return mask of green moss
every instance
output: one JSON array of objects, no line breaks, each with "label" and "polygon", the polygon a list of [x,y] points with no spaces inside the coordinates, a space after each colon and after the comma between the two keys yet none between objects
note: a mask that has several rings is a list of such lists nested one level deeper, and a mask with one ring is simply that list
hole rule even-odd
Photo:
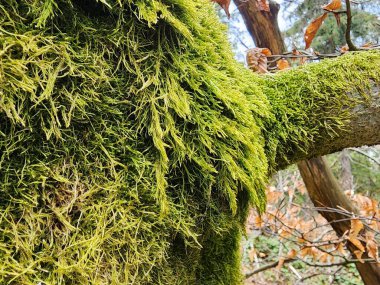
[{"label": "green moss", "polygon": [[[9,0],[0,2],[0,75],[1,85],[0,108],[0,226],[0,283],[7,284],[142,284],[206,284],[211,270],[232,283],[240,276],[237,250],[241,224],[248,201],[263,210],[267,166],[262,135],[255,119],[269,116],[267,99],[251,80],[252,74],[234,61],[225,34],[225,29],[219,22],[209,1],[130,1]],[[252,102],[244,95],[251,94]],[[206,265],[213,260],[212,268]]]},{"label": "green moss", "polygon": [[[264,191],[268,170],[267,155],[273,165],[274,157],[284,151],[283,141],[293,146],[308,139],[301,134],[312,129],[313,122],[297,131],[299,117],[305,116],[309,110],[305,105],[298,117],[286,101],[286,89],[296,87],[284,83],[301,75],[295,71],[276,80],[257,77],[234,60],[225,33],[208,0],[139,0],[134,1],[124,0],[0,0],[0,217],[0,283],[34,285],[40,282],[46,284],[236,284],[240,282],[239,241],[248,206],[253,205],[262,211],[265,205]],[[287,110],[292,110],[295,119],[284,125]],[[291,96],[290,103],[298,101],[297,96]],[[276,99],[276,87],[281,96]]]},{"label": "green moss", "polygon": [[327,137],[337,137],[337,133],[342,131],[351,131],[346,127],[353,115],[352,108],[360,102],[365,102],[370,98],[369,94],[372,84],[380,84],[380,52],[376,51],[350,53],[335,59],[324,60],[319,63],[310,64],[285,72],[281,72],[275,76],[267,76],[262,78],[257,83],[264,87],[264,92],[270,100],[274,117],[270,120],[266,120],[264,131],[268,159],[270,166],[270,173],[289,164],[289,157],[292,162],[297,162],[297,154],[309,153],[315,142]]}]

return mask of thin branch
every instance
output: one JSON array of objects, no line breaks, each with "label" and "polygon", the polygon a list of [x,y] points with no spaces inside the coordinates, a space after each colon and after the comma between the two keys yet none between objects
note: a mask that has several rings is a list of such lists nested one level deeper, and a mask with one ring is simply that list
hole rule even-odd
[{"label": "thin branch", "polygon": [[350,0],[346,0],[346,1],[347,19],[346,34],[345,32],[346,41],[350,51],[357,51],[358,49],[353,43],[351,39],[351,19],[352,21],[351,7]]},{"label": "thin branch", "polygon": [[361,149],[353,148],[348,148],[348,150],[354,151],[366,157],[374,162],[379,165],[380,165],[380,161],[379,161],[376,159],[372,157],[366,153],[360,150]]}]

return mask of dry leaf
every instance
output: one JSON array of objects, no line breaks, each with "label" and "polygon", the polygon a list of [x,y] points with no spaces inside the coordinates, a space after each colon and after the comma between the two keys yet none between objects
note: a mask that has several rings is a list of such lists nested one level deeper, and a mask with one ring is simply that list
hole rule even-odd
[{"label": "dry leaf", "polygon": [[287,255],[287,258],[292,259],[294,259],[296,257],[297,253],[298,252],[294,249],[293,249],[289,251]]},{"label": "dry leaf", "polygon": [[370,240],[366,242],[366,247],[368,254],[368,256],[378,261],[378,247],[375,241],[374,240]]},{"label": "dry leaf", "polygon": [[263,11],[270,12],[269,1],[267,0],[256,0],[256,3],[260,11]]},{"label": "dry leaf", "polygon": [[230,18],[229,7],[231,0],[212,0],[210,1],[215,2],[219,4],[224,10],[229,20]]},{"label": "dry leaf", "polygon": [[261,216],[257,216],[256,218],[255,216],[255,220],[254,223],[255,227],[260,229],[261,228],[263,227],[264,223]]},{"label": "dry leaf", "polygon": [[329,254],[324,252],[325,253],[322,253],[319,259],[319,262],[322,263],[326,263],[329,256]]},{"label": "dry leaf", "polygon": [[355,250],[357,251],[354,251],[354,253],[358,260],[362,263],[364,263],[364,262],[361,257],[362,257],[363,252],[359,250]]},{"label": "dry leaf", "polygon": [[345,255],[345,251],[343,243],[339,243],[336,248],[335,250],[336,250],[343,255]]},{"label": "dry leaf", "polygon": [[327,13],[324,13],[324,14],[317,18],[312,21],[306,29],[305,33],[304,38],[306,45],[305,49],[308,49],[310,46],[314,38],[322,24],[325,19],[327,15]]},{"label": "dry leaf", "polygon": [[365,250],[364,246],[363,245],[360,240],[356,239],[358,238],[353,237],[349,236],[351,237],[348,237],[348,240],[356,247],[362,252],[366,251]]},{"label": "dry leaf", "polygon": [[282,70],[290,68],[290,66],[289,62],[285,59],[279,59],[281,60],[277,61],[277,66],[278,70]]},{"label": "dry leaf", "polygon": [[341,0],[332,0],[330,3],[324,6],[322,6],[322,9],[330,11],[332,11],[340,9],[342,5]]},{"label": "dry leaf", "polygon": [[310,254],[310,247],[303,247],[305,248],[301,249],[300,254],[301,257],[304,257]]},{"label": "dry leaf", "polygon": [[340,52],[343,54],[349,51],[349,48],[347,44],[345,45],[340,48]]},{"label": "dry leaf", "polygon": [[352,219],[351,222],[351,227],[349,235],[351,237],[357,237],[359,233],[364,227],[363,223],[358,219]]},{"label": "dry leaf", "polygon": [[[246,58],[248,66],[252,71],[259,73],[266,73],[268,72],[267,67],[267,57],[263,52],[264,49],[260,48],[252,48],[247,51],[247,55]],[[264,52],[268,52],[266,48]]]},{"label": "dry leaf", "polygon": [[374,44],[372,42],[368,42],[366,43],[360,47],[364,48],[369,48],[373,47]]},{"label": "dry leaf", "polygon": [[261,51],[264,55],[269,56],[273,55],[272,54],[271,50],[267,48],[262,48],[262,51]]}]

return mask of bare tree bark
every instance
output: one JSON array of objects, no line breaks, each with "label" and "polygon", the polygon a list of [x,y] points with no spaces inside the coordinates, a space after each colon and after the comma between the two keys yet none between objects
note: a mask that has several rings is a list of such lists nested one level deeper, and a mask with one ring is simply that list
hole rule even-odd
[{"label": "bare tree bark", "polygon": [[[357,211],[345,194],[343,190],[338,183],[327,163],[323,157],[319,156],[309,161],[303,161],[297,164],[305,183],[307,190],[312,201],[316,207],[343,208],[350,212],[357,213]],[[277,16],[279,11],[280,5],[270,0],[270,12],[260,11],[256,0],[241,1],[243,0],[234,0],[257,47],[268,48],[275,54],[281,54],[285,52],[285,45],[281,35],[277,20]],[[367,113],[368,109],[359,105],[357,108],[361,110],[356,117],[356,120],[351,121],[351,128],[350,145],[354,137],[359,140],[364,137],[367,144],[371,139],[367,136],[371,136],[374,143],[380,142],[380,116],[377,118],[372,118],[374,111],[380,111],[380,99],[376,100],[376,94],[371,106],[370,114]],[[370,285],[380,284],[380,268],[377,264],[365,263],[356,263],[357,268],[365,284]],[[304,158],[331,153],[331,148],[336,148],[335,151],[345,147],[344,142],[335,138],[330,142],[316,142],[315,147],[310,147],[315,151],[304,155],[304,157],[297,152],[297,161]],[[349,230],[351,226],[350,221],[337,212],[329,212],[321,211],[320,213],[331,223],[333,228],[339,236]],[[350,169],[350,164],[346,157],[344,170],[347,175],[343,176],[345,180],[345,187],[352,189],[352,175]],[[375,129],[378,129],[377,135],[373,135],[373,132],[368,132],[368,125]],[[353,244],[349,244],[348,248],[352,254],[357,249]],[[292,161],[291,157],[286,158],[286,165],[289,165],[289,161]],[[344,144],[338,147],[337,142]],[[361,141],[357,145],[364,145]],[[282,162],[276,162],[281,166]],[[341,137],[346,139],[347,135]],[[365,131],[363,134],[363,127]]]},{"label": "bare tree bark", "polygon": [[270,12],[260,11],[256,0],[234,0],[234,1],[245,22],[247,28],[253,39],[255,44],[257,47],[268,48],[272,51],[273,54],[281,54],[285,51],[285,47],[284,42],[282,38],[280,30],[278,28],[278,23],[277,18],[280,7],[279,4],[272,0],[269,1]]}]

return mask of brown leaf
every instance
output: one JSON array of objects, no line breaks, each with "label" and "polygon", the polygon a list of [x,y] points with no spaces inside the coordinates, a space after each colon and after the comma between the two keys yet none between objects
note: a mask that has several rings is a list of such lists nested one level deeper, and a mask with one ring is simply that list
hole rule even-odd
[{"label": "brown leaf", "polygon": [[256,0],[256,3],[260,11],[263,11],[270,12],[269,1],[267,0]]},{"label": "brown leaf", "polygon": [[300,256],[303,257],[308,256],[310,253],[310,247],[306,247],[302,248],[300,252]]},{"label": "brown leaf", "polygon": [[[263,52],[264,49],[260,48],[252,48],[247,51],[247,55],[246,58],[248,66],[252,71],[259,73],[266,73],[268,72],[267,67],[268,69],[267,62],[267,58],[265,54]],[[267,49],[266,48],[264,52],[268,52],[270,50]]]},{"label": "brown leaf", "polygon": [[370,240],[366,242],[366,247],[368,254],[368,256],[378,261],[378,247],[375,241],[374,240]]},{"label": "brown leaf", "polygon": [[336,248],[335,250],[336,250],[343,255],[345,255],[345,251],[343,243],[339,243]]},{"label": "brown leaf", "polygon": [[341,0],[332,0],[331,2],[324,6],[322,6],[322,9],[330,11],[332,11],[340,9],[342,5]]},{"label": "brown leaf", "polygon": [[229,7],[231,0],[212,0],[210,1],[215,2],[219,4],[224,10],[229,20],[230,18]]},{"label": "brown leaf", "polygon": [[317,18],[312,21],[306,29],[305,33],[304,38],[306,45],[305,49],[308,49],[310,46],[314,38],[322,24],[325,19],[327,15],[327,13],[324,13],[324,14]]},{"label": "brown leaf", "polygon": [[358,219],[352,219],[351,222],[351,227],[349,236],[352,237],[357,237],[359,233],[364,227],[363,223]]},{"label": "brown leaf", "polygon": [[264,224],[264,223],[261,216],[259,216],[255,217],[255,219],[254,224],[256,228],[262,228]]},{"label": "brown leaf", "polygon": [[352,244],[362,252],[366,251],[365,250],[364,246],[362,245],[361,241],[354,237],[350,236],[349,235],[348,239]]},{"label": "brown leaf", "polygon": [[326,263],[329,256],[329,254],[324,252],[323,252],[319,258],[319,262],[322,263]]},{"label": "brown leaf", "polygon": [[277,61],[277,66],[278,70],[282,70],[290,68],[290,66],[289,62],[285,59],[279,59],[281,60]]},{"label": "brown leaf", "polygon": [[292,249],[288,252],[287,257],[287,258],[292,259],[294,259],[296,257],[297,253],[298,252],[294,249]]},{"label": "brown leaf", "polygon": [[363,259],[361,258],[363,253],[363,252],[359,250],[355,250],[357,251],[354,251],[354,253],[358,260],[362,263],[364,263]]},{"label": "brown leaf", "polygon": [[271,50],[267,48],[262,48],[261,52],[263,52],[261,53],[267,56],[271,56],[272,54]]},{"label": "brown leaf", "polygon": [[347,44],[345,45],[340,48],[340,52],[343,54],[349,51],[349,48]]}]

